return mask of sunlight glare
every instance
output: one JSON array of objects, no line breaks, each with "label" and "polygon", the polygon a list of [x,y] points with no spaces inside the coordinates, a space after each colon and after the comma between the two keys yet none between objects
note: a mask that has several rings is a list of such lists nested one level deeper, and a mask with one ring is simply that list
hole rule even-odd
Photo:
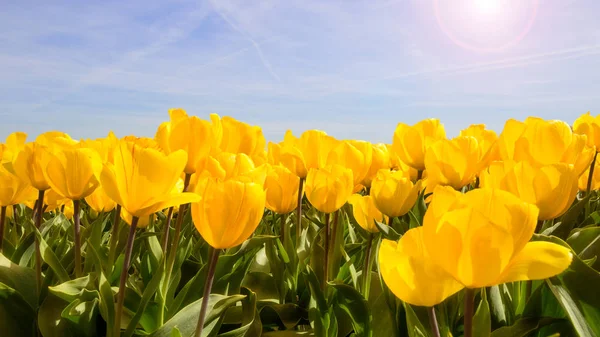
[{"label": "sunlight glare", "polygon": [[482,14],[486,14],[489,15],[497,13],[500,9],[500,0],[475,0],[475,6],[478,12]]}]

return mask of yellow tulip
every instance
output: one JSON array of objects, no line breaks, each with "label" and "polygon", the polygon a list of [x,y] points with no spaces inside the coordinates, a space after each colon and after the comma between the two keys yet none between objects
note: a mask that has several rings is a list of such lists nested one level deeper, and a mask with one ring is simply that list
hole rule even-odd
[{"label": "yellow tulip", "polygon": [[205,177],[198,182],[195,191],[201,197],[199,202],[192,203],[191,208],[193,221],[196,228],[209,245],[216,249],[225,249],[238,246],[251,236],[262,218],[265,206],[266,194],[262,185],[253,182],[231,179],[223,181],[212,177]]},{"label": "yellow tulip", "polygon": [[73,201],[69,199],[69,200],[62,205],[61,206],[63,215],[69,220],[73,220],[74,215],[75,211],[74,209],[74,205]]},{"label": "yellow tulip", "polygon": [[118,143],[118,139],[112,131],[104,138],[93,139],[88,139],[80,141],[79,145],[84,148],[88,148],[92,149],[96,151],[100,157],[103,163],[111,162],[112,163],[114,162],[114,158],[113,154],[116,147]]},{"label": "yellow tulip", "polygon": [[192,185],[196,185],[196,181],[207,175],[224,180],[228,179],[237,178],[244,176],[253,181],[260,184],[264,184],[267,173],[268,164],[264,164],[256,167],[252,159],[247,155],[243,153],[234,153],[222,152],[213,157],[208,157],[205,163],[204,170],[198,174],[193,180]]},{"label": "yellow tulip", "polygon": [[407,172],[397,171],[392,171],[385,169],[381,169],[378,173],[372,183],[370,194],[373,198],[375,205],[381,212],[389,217],[397,217],[408,213],[415,203],[417,199],[418,195],[421,190],[421,180],[417,181],[415,185],[410,179]]},{"label": "yellow tulip", "polygon": [[397,243],[388,239],[382,241],[379,250],[379,265],[382,278],[393,293],[401,300],[413,305],[430,307],[440,303],[463,288],[462,284],[458,282],[449,274],[437,266],[430,257],[424,245],[423,238],[423,227],[417,227],[406,232]]},{"label": "yellow tulip", "polygon": [[353,175],[351,170],[340,165],[329,165],[320,169],[311,169],[308,173],[305,186],[305,193],[308,200],[317,210],[326,213],[332,213],[336,211],[344,205],[352,194],[354,186]]},{"label": "yellow tulip", "polygon": [[102,169],[102,164],[101,159],[98,154],[94,150],[86,148],[74,148],[59,151],[54,154],[50,154],[50,158],[45,169],[43,171],[46,180],[54,191],[66,198],[73,200],[79,200],[85,198],[93,192],[99,184],[98,178]]},{"label": "yellow tulip", "polygon": [[350,140],[340,141],[336,147],[332,149],[328,156],[327,163],[329,165],[337,164],[343,166],[352,170],[354,186],[359,185],[367,175],[371,166],[372,160],[372,144],[365,141]]},{"label": "yellow tulip", "polygon": [[38,196],[38,192],[24,180],[15,175],[11,163],[6,163],[0,166],[0,206],[10,206],[28,201],[34,201]]},{"label": "yellow tulip", "polygon": [[597,115],[594,117],[590,115],[590,111],[575,120],[573,127],[575,133],[587,136],[587,143],[588,147],[595,147],[597,151],[600,150],[600,115]]},{"label": "yellow tulip", "polygon": [[441,139],[445,139],[446,135],[444,127],[437,119],[425,119],[412,126],[407,125],[403,123],[398,124],[394,133],[393,140],[392,149],[399,157],[401,161],[418,170],[425,170],[425,152],[432,144]]},{"label": "yellow tulip", "polygon": [[427,149],[425,156],[425,164],[428,174],[428,178],[442,185],[449,185],[456,189],[460,189],[474,181],[478,173],[486,166],[483,160],[484,154],[476,138],[469,136],[460,136],[450,140],[442,139],[435,143]]},{"label": "yellow tulip", "polygon": [[559,274],[571,264],[572,256],[569,249],[553,243],[540,241],[529,242],[536,226],[539,211],[536,206],[523,201],[510,193],[502,190],[485,188],[472,190],[464,194],[457,192],[451,188],[438,186],[434,192],[432,201],[424,217],[423,241],[426,249],[434,262],[466,287],[471,288],[486,287],[515,281],[543,279]]},{"label": "yellow tulip", "polygon": [[322,168],[326,165],[329,152],[339,143],[336,139],[319,130],[310,130],[306,131],[297,139],[289,129],[284,136],[284,141],[280,144],[279,155],[279,160],[281,164],[285,166],[301,178],[306,178],[310,169],[315,168]]},{"label": "yellow tulip", "polygon": [[[600,188],[600,159],[595,160],[595,166],[593,174],[593,176],[591,184],[591,190],[599,190]],[[578,187],[580,191],[587,191],[587,187],[589,174],[589,167],[579,178],[578,183]]]},{"label": "yellow tulip", "polygon": [[22,132],[15,132],[6,137],[6,142],[5,147],[1,157],[3,162],[12,162],[18,153],[18,152],[22,150],[25,145],[25,142],[27,138],[27,134]]},{"label": "yellow tulip", "polygon": [[365,230],[372,233],[375,233],[379,231],[375,223],[375,221],[387,223],[386,217],[377,208],[371,196],[362,196],[358,194],[354,194],[349,198],[348,203],[352,205],[353,211],[353,215],[358,224]]},{"label": "yellow tulip", "polygon": [[390,159],[390,166],[391,170],[396,171],[408,172],[409,177],[412,181],[416,181],[418,178],[418,170],[414,168],[409,166],[401,160],[397,154],[393,150],[393,146],[390,144],[384,144],[388,150],[389,155]]},{"label": "yellow tulip", "polygon": [[115,164],[109,163],[105,164],[100,177],[101,183],[107,195],[133,216],[140,218],[151,214],[162,209],[191,202],[197,201],[199,197],[192,193],[172,193],[173,188],[176,184],[187,162],[187,154],[183,151],[176,151],[168,155],[152,148],[144,148],[134,143],[126,141],[121,141],[115,151],[114,156]]},{"label": "yellow tulip", "polygon": [[557,163],[573,164],[578,175],[588,168],[595,152],[594,149],[586,146],[587,139],[585,135],[574,134],[569,125],[564,122],[556,120],[547,121],[540,118],[529,117],[523,123],[512,119],[507,121],[498,140],[498,149],[502,160],[528,161],[536,166],[540,166]]},{"label": "yellow tulip", "polygon": [[73,139],[66,133],[58,131],[49,131],[39,135],[34,142],[52,149],[67,149],[77,145],[77,141]]},{"label": "yellow tulip", "polygon": [[264,185],[266,190],[266,208],[279,214],[286,214],[291,212],[297,207],[298,201],[299,179],[296,175],[283,166],[272,166],[268,171]]},{"label": "yellow tulip", "polygon": [[20,152],[16,156],[13,163],[14,172],[23,180],[39,191],[48,190],[50,186],[43,173],[50,158],[50,151],[47,146],[45,146],[35,142],[26,144]]},{"label": "yellow tulip", "polygon": [[510,161],[506,162],[495,162],[481,175],[481,187],[498,188],[510,192],[525,201],[536,205],[539,209],[539,220],[547,220],[557,218],[567,211],[576,197],[578,189],[578,177],[572,165],[560,163],[536,167],[527,162],[516,163]]},{"label": "yellow tulip", "polygon": [[103,186],[98,186],[93,193],[86,197],[85,200],[92,210],[98,213],[104,212],[108,212],[112,210],[116,207],[116,202],[111,199],[106,193],[102,187]]},{"label": "yellow tulip", "polygon": [[259,126],[252,126],[227,116],[220,119],[218,115],[214,114],[210,116],[218,132],[222,132],[220,147],[221,151],[233,153],[243,153],[252,158],[254,162],[261,163],[266,162],[266,151],[265,153],[266,142],[262,130]]},{"label": "yellow tulip", "polygon": [[[188,160],[184,172],[188,174],[192,174],[196,172],[198,166],[202,167],[202,162],[219,146],[221,139],[219,138],[220,134],[214,130],[213,124],[209,121],[203,120],[195,116],[189,117],[184,109],[169,109],[170,121],[161,124],[156,132],[155,139],[161,147],[167,154],[177,150],[184,150],[188,155]],[[211,118],[218,118],[214,113]]]},{"label": "yellow tulip", "polygon": [[370,167],[368,173],[362,181],[362,185],[369,188],[371,187],[372,180],[374,179],[380,169],[391,169],[390,155],[386,144],[379,143],[377,144],[372,144],[372,159]]},{"label": "yellow tulip", "polygon": [[482,165],[482,169],[488,166],[492,162],[500,159],[497,142],[498,140],[498,136],[495,131],[487,129],[486,128],[485,124],[473,124],[465,129],[461,130],[459,136],[469,136],[474,137],[477,141],[483,155],[482,158],[483,163]]}]

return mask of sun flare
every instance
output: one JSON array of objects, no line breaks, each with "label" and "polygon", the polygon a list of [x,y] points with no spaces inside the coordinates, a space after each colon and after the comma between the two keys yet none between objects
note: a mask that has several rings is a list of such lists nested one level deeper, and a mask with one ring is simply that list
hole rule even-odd
[{"label": "sun flare", "polygon": [[498,12],[501,8],[501,0],[475,0],[474,5],[477,11],[482,14],[486,14],[488,15],[498,13]]}]

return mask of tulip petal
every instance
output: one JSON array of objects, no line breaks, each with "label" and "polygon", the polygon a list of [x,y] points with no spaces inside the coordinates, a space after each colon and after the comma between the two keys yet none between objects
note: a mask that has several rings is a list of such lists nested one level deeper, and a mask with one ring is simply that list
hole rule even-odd
[{"label": "tulip petal", "polygon": [[420,306],[432,306],[440,303],[464,287],[430,260],[424,247],[422,235],[423,227],[418,227],[408,231],[397,243],[389,240],[383,240],[380,246],[379,255],[380,270],[384,281],[396,296],[407,303]]},{"label": "tulip petal", "polygon": [[517,281],[528,280],[538,280],[551,277],[561,273],[571,264],[572,258],[572,254],[570,250],[563,246],[548,242],[537,241],[527,243],[523,249],[516,255],[500,277],[498,284]]}]

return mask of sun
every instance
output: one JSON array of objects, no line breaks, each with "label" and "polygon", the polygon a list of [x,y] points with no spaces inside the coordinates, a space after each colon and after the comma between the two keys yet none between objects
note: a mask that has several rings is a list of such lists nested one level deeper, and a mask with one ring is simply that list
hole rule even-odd
[{"label": "sun", "polygon": [[476,10],[481,14],[491,15],[494,14],[498,13],[501,9],[501,0],[474,0],[474,5]]}]

